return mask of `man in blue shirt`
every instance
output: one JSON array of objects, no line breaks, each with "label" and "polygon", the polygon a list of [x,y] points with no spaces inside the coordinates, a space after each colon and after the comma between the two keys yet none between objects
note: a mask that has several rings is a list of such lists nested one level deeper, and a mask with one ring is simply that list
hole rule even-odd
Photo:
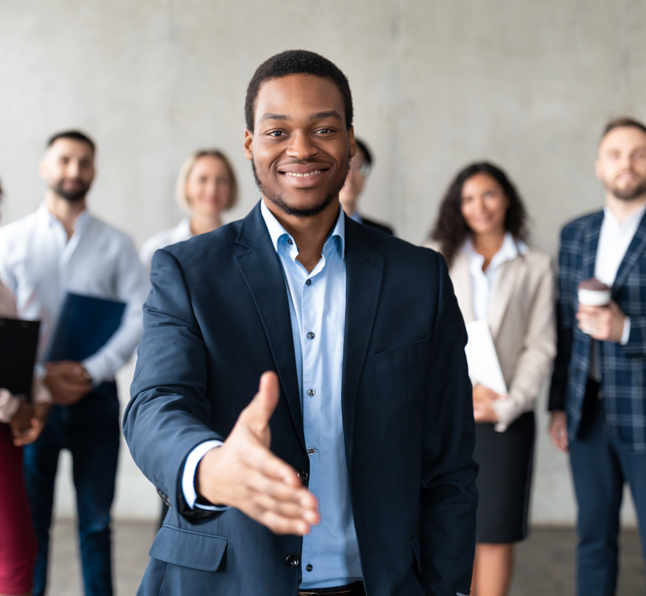
[{"label": "man in blue shirt", "polygon": [[443,260],[438,255],[357,224],[344,214],[337,199],[356,148],[352,126],[352,102],[347,79],[333,63],[309,51],[288,51],[271,58],[258,68],[247,90],[245,148],[263,198],[246,219],[156,253],[151,272],[152,291],[145,308],[145,328],[124,429],[134,459],[172,507],[151,549],[151,560],[139,594],[241,594],[451,595],[468,594],[473,560],[477,469],[472,459],[474,424],[464,349],[466,334]]}]

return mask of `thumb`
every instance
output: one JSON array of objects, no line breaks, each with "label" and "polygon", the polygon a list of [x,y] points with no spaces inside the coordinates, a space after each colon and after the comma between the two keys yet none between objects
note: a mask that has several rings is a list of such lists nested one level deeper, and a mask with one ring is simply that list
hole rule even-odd
[{"label": "thumb", "polygon": [[247,408],[246,422],[257,432],[262,432],[266,429],[279,401],[279,382],[276,373],[272,372],[265,372],[261,377],[258,392]]}]

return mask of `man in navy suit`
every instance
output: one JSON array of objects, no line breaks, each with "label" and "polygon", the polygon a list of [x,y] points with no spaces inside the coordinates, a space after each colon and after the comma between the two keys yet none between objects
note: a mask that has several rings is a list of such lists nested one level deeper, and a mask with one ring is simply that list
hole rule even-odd
[{"label": "man in navy suit", "polygon": [[[607,123],[599,148],[595,172],[606,189],[606,207],[602,210],[582,217],[566,225],[562,230],[559,260],[558,349],[548,406],[552,413],[550,434],[557,448],[570,453],[572,473],[579,507],[578,526],[577,586],[579,596],[607,596],[615,593],[617,573],[619,514],[625,482],[630,486],[638,515],[642,544],[646,545],[646,217],[646,126],[632,119],[622,118]],[[578,283],[593,277],[610,287],[612,298],[607,306],[579,305],[577,294]]]},{"label": "man in navy suit", "polygon": [[171,506],[156,539],[139,594],[218,594],[250,596],[311,594],[449,596],[469,594],[473,560],[477,469],[473,461],[474,425],[464,348],[466,333],[443,259],[437,253],[408,244],[354,222],[344,214],[337,199],[356,148],[352,125],[352,101],[347,79],[336,66],[318,54],[288,50],[260,65],[247,89],[245,149],[263,198],[245,219],[155,253],[151,274],[152,290],[145,308],[145,329],[123,428],[135,461]]}]

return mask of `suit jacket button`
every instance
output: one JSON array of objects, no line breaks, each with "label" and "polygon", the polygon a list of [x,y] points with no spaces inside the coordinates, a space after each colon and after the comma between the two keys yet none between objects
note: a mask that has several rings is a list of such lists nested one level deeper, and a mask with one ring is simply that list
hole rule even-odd
[{"label": "suit jacket button", "polygon": [[290,554],[286,556],[285,561],[286,565],[291,568],[297,568],[300,564],[300,560],[297,554]]},{"label": "suit jacket button", "polygon": [[307,471],[305,470],[298,470],[297,473],[298,478],[300,478],[303,482],[307,482],[309,477],[309,475]]}]

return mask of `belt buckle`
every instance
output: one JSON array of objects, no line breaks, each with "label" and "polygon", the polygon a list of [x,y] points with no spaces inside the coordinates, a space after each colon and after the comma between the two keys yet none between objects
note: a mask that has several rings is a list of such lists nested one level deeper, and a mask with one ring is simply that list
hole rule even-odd
[{"label": "belt buckle", "polygon": [[298,594],[298,596],[318,596],[318,593],[316,592],[304,591],[299,591]]}]

